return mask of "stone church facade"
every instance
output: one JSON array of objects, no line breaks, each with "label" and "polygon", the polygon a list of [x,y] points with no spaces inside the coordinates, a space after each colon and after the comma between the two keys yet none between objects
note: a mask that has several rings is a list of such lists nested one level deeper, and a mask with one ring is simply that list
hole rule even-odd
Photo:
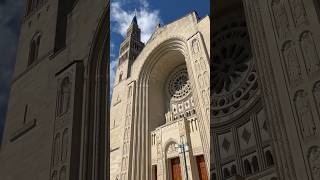
[{"label": "stone church facade", "polygon": [[205,180],[209,179],[210,153],[209,143],[210,139],[210,125],[209,121],[210,111],[210,79],[209,61],[210,57],[210,21],[208,16],[201,19],[193,12],[165,26],[157,26],[155,31],[147,43],[145,44],[140,41],[140,35],[141,31],[138,25],[136,17],[134,17],[131,24],[128,28],[126,36],[120,47],[118,63],[110,108],[110,151],[111,179],[132,180],[165,180],[184,179]]},{"label": "stone church facade", "polygon": [[211,43],[213,54],[213,61],[211,61],[211,148],[211,178],[220,180],[224,179],[245,180],[315,180],[320,179],[320,123],[319,119],[320,101],[319,91],[320,81],[320,62],[319,55],[320,31],[319,16],[320,10],[319,1],[306,0],[231,0],[213,3],[213,17]]},{"label": "stone church facade", "polygon": [[0,180],[16,180],[20,179],[31,180],[71,180],[108,179],[108,146],[108,140],[107,102],[109,52],[109,2],[105,0],[25,0],[25,12],[22,18],[21,32],[18,45],[16,63],[12,83],[3,138],[0,151]]}]

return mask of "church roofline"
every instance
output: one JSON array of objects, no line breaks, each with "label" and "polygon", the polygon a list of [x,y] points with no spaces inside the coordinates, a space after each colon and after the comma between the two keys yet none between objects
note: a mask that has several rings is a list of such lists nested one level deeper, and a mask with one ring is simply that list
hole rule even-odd
[{"label": "church roofline", "polygon": [[181,20],[190,16],[190,15],[194,17],[195,17],[196,21],[196,23],[200,23],[199,22],[207,17],[208,17],[210,16],[206,15],[200,19],[197,12],[194,10],[189,13],[185,15],[170,22],[166,24],[155,29],[152,34],[148,40],[145,44],[146,44],[150,43],[148,42],[152,40],[157,31],[158,31],[165,28],[169,25],[173,24]]}]

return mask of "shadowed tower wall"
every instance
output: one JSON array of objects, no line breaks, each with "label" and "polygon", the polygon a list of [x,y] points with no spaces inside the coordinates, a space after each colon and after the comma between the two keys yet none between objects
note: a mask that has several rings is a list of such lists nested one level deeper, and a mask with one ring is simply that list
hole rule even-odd
[{"label": "shadowed tower wall", "polygon": [[[317,1],[307,0],[292,0],[288,1],[280,0],[236,1],[222,2],[216,4],[213,38],[213,50],[215,54],[211,68],[211,83],[215,84],[213,90],[211,131],[214,157],[212,161],[214,165],[211,169],[214,176],[218,179],[230,177],[242,179],[319,179],[318,167],[319,141],[319,104],[317,92],[319,77],[319,24],[319,5]],[[220,23],[220,19],[225,19],[224,23]]]},{"label": "shadowed tower wall", "polygon": [[[96,139],[99,130],[92,130],[90,122],[98,122],[93,118],[89,118],[87,106],[93,102],[93,97],[100,98],[107,102],[105,96],[96,94],[89,90],[96,81],[91,80],[93,76],[89,74],[98,62],[103,65],[96,65],[106,73],[101,73],[103,83],[98,85],[104,88],[105,94],[108,82],[106,74],[108,61],[107,55],[107,11],[108,1],[102,0],[92,1],[34,0],[25,0],[25,12],[22,18],[21,30],[14,73],[12,81],[3,139],[0,152],[0,175],[2,180],[27,179],[25,180],[43,179],[101,179],[106,177],[105,172],[106,165],[100,162],[107,162],[104,150],[107,144],[98,144]],[[98,147],[100,152],[98,156],[91,147]],[[103,136],[98,138],[103,141],[107,139]],[[102,122],[106,122],[105,115]],[[100,168],[104,169],[102,174]],[[108,129],[101,124],[104,129]]]}]

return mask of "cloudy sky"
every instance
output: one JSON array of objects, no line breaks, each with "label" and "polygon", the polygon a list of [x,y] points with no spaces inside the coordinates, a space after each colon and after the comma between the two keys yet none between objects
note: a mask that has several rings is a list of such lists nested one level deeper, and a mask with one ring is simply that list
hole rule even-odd
[{"label": "cloudy sky", "polygon": [[9,94],[11,78],[15,61],[15,57],[18,38],[21,21],[22,10],[23,6],[22,0],[0,0],[0,84],[0,140],[1,142],[2,132],[7,106],[8,94]]},{"label": "cloudy sky", "polygon": [[201,18],[210,13],[210,0],[152,0],[111,0],[111,10],[110,17],[111,21],[110,56],[111,62],[110,67],[111,71],[110,72],[111,87],[113,87],[114,78],[117,65],[117,60],[119,53],[119,48],[121,43],[124,39],[125,34],[127,29],[130,24],[133,17],[136,13],[137,17],[138,24],[141,30],[141,37],[143,42],[147,42],[150,37],[154,31],[155,28],[158,23],[165,24],[169,23],[182,17],[195,10]]}]

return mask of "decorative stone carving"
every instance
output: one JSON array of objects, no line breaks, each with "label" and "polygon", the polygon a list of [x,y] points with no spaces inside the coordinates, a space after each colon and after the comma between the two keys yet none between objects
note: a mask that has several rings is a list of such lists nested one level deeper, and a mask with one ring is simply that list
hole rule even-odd
[{"label": "decorative stone carving", "polygon": [[234,112],[238,110],[253,97],[255,96],[258,84],[257,81],[254,64],[251,51],[250,41],[246,25],[243,19],[233,19],[228,21],[228,23],[223,24],[221,28],[216,31],[213,40],[213,47],[214,60],[211,64],[211,69],[210,73],[211,77],[210,81],[211,87],[211,109],[213,117],[221,117]]},{"label": "decorative stone carving", "polygon": [[194,54],[198,54],[200,51],[200,47],[198,39],[194,39],[193,41],[192,39],[192,44],[193,52]]},{"label": "decorative stone carving", "polygon": [[222,143],[222,147],[227,153],[229,151],[231,143],[230,142],[227,138],[224,138]]},{"label": "decorative stone carving", "polygon": [[173,143],[169,145],[167,151],[168,157],[170,157],[178,154],[177,148],[175,146],[176,143]]},{"label": "decorative stone carving", "polygon": [[304,1],[298,0],[290,0],[290,6],[292,13],[294,21],[296,25],[297,26],[298,26],[307,21],[307,17],[305,8],[303,2]]},{"label": "decorative stone carving", "polygon": [[289,24],[287,12],[286,12],[285,8],[282,3],[281,0],[272,0],[271,5],[272,12],[274,19],[276,29],[278,33],[279,38],[283,38],[286,37],[286,36],[289,31]]},{"label": "decorative stone carving", "polygon": [[307,94],[303,90],[299,90],[295,95],[294,102],[295,102],[296,110],[300,126],[301,130],[302,133],[305,138],[315,135],[316,131],[316,129],[313,116]]},{"label": "decorative stone carving", "polygon": [[172,112],[170,111],[165,114],[166,120],[166,122],[171,122],[173,119]]},{"label": "decorative stone carving", "polygon": [[241,138],[248,144],[252,134],[250,133],[252,132],[248,131],[245,127],[242,133]]},{"label": "decorative stone carving", "polygon": [[182,67],[184,68],[180,68],[180,70],[171,74],[169,78],[168,89],[168,93],[170,97],[172,97],[173,100],[180,100],[184,98],[190,94],[191,92],[191,85],[190,85],[188,73],[186,67]]},{"label": "decorative stone carving", "polygon": [[286,69],[289,81],[291,86],[294,86],[302,79],[301,68],[299,61],[299,58],[298,58],[295,44],[291,41],[289,41],[285,43],[282,50],[283,51],[283,55],[285,62]]},{"label": "decorative stone carving", "polygon": [[303,52],[306,69],[309,75],[319,70],[320,64],[319,58],[316,46],[313,38],[312,33],[307,31],[302,34],[300,40],[302,51]]},{"label": "decorative stone carving", "polygon": [[309,149],[308,159],[310,167],[310,170],[312,174],[314,180],[320,179],[320,148],[318,146],[314,146]]}]

